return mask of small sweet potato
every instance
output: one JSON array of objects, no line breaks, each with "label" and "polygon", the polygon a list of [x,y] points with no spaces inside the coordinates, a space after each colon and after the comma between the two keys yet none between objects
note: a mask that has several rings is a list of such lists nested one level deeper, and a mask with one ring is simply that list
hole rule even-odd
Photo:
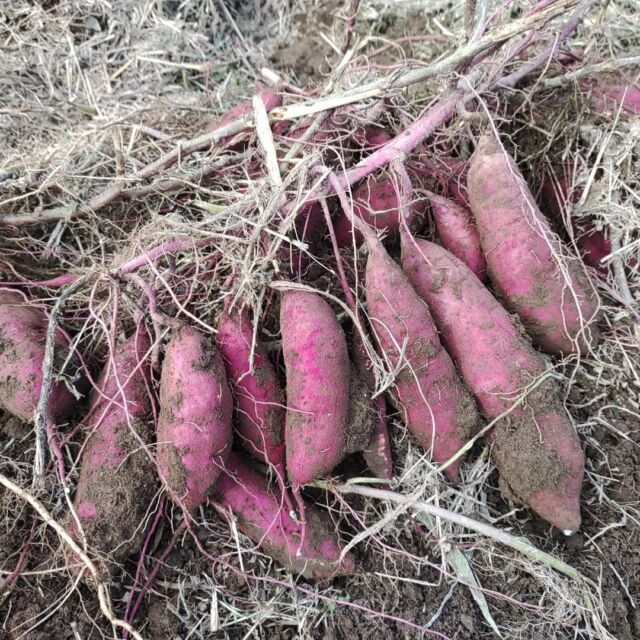
[{"label": "small sweet potato", "polygon": [[[215,131],[229,124],[235,120],[253,111],[253,107],[251,101],[240,104],[233,107],[222,116],[221,119],[213,123],[207,127],[206,131],[209,132]],[[282,104],[282,99],[277,93],[269,89],[260,88],[259,93],[268,112]]]},{"label": "small sweet potato", "polygon": [[[41,310],[28,304],[19,294],[8,290],[0,290],[0,407],[28,423],[33,419],[39,399],[42,383],[42,368],[44,357],[48,320]],[[55,350],[54,377],[49,398],[49,414],[51,418],[68,415],[78,403],[62,380],[62,376],[67,376],[72,383],[77,373],[77,364],[74,358],[62,371],[68,352],[67,344],[61,331],[57,331],[55,339]]]},{"label": "small sweet potato", "polygon": [[[372,177],[355,188],[353,195],[353,214],[377,230],[385,230],[392,241],[396,238],[400,227],[400,212],[396,187],[390,179],[385,177]],[[356,243],[362,243],[362,234],[357,228],[353,229],[348,216],[344,214],[336,221],[335,231],[339,246],[350,246],[352,242],[352,233],[355,234]],[[411,215],[407,222],[410,226],[414,225],[414,220],[421,215],[423,207],[421,202],[416,200],[411,207]]]},{"label": "small sweet potato", "polygon": [[493,134],[486,134],[481,137],[471,160],[468,182],[471,209],[477,225],[491,280],[511,310],[518,313],[536,344],[550,353],[586,353],[597,337],[597,331],[593,325],[599,306],[597,294],[586,278],[578,261],[567,258],[559,240],[538,208],[514,161],[504,151]]},{"label": "small sweet potato", "polygon": [[345,336],[331,307],[319,294],[291,289],[282,293],[280,319],[287,388],[287,404],[285,432],[287,472],[294,490],[331,472],[345,455],[345,433],[349,402],[349,360]]},{"label": "small sweet potato", "polygon": [[269,486],[264,477],[249,467],[236,453],[231,452],[225,470],[217,484],[218,501],[225,509],[229,509],[237,519],[239,529],[282,566],[293,573],[309,579],[324,579],[340,574],[352,573],[356,568],[352,554],[348,554],[340,561],[341,545],[333,523],[327,515],[312,504],[305,504],[305,526],[304,541],[301,547],[302,527],[287,512],[280,488],[276,486]]},{"label": "small sweet potato", "polygon": [[486,262],[480,246],[480,241],[475,223],[471,212],[455,202],[431,192],[428,192],[428,197],[431,203],[437,232],[442,246],[464,262],[476,275],[480,279],[484,281],[487,277],[486,268]]},{"label": "small sweet potato", "polygon": [[[383,357],[387,359],[391,370],[398,369],[391,395],[392,401],[401,414],[406,425],[436,463],[444,462],[454,455],[473,434],[479,422],[476,407],[473,399],[459,378],[452,361],[440,342],[436,328],[427,306],[414,290],[400,268],[391,258],[375,235],[371,233],[366,238],[369,253],[366,268],[366,298],[369,321]],[[454,482],[458,479],[460,459],[446,468],[445,472]]]},{"label": "small sweet potato", "polygon": [[[591,220],[571,215],[570,223],[576,244],[581,253],[581,257],[585,263],[603,273],[608,272],[608,267],[602,263],[602,259],[610,254],[612,250],[610,240],[606,232],[596,228]],[[565,167],[560,175],[554,178],[550,174],[543,180],[542,193],[551,212],[557,220],[566,223],[567,213],[567,207],[569,203],[576,203],[580,199],[581,189],[570,189],[570,167]]]},{"label": "small sweet potato", "polygon": [[[260,342],[253,344],[253,326],[246,312],[229,313],[225,311],[220,317],[217,339],[225,363],[229,381],[235,400],[235,428],[245,449],[259,460],[272,464],[283,478],[285,474],[284,409],[284,394],[279,382],[277,374],[268,357],[266,350]],[[251,366],[251,355],[253,349],[253,370]]]},{"label": "small sweet potato", "polygon": [[[140,443],[151,444],[154,430],[148,419],[151,411],[149,365],[145,358],[151,346],[146,331],[140,331],[119,345],[111,361],[105,365],[97,382],[97,388],[92,394],[90,411],[83,421],[88,431],[80,462],[80,475],[74,499],[75,509],[83,528],[89,547],[115,560],[114,569],[130,554],[138,550],[144,533],[144,518],[156,489],[156,476],[154,466]],[[77,535],[71,518],[71,530]]]},{"label": "small sweet potato", "polygon": [[580,524],[579,494],[584,470],[584,458],[577,435],[564,410],[556,383],[549,377],[531,390],[521,405],[513,407],[515,401],[527,388],[545,375],[547,368],[542,358],[519,332],[507,312],[464,263],[441,247],[427,241],[403,237],[403,268],[418,293],[427,302],[444,341],[465,381],[474,394],[482,411],[488,418],[493,419],[511,410],[489,434],[493,457],[500,472],[501,486],[509,497],[514,496],[526,504],[548,522],[567,532],[577,530]]},{"label": "small sweet potato", "polygon": [[192,327],[186,326],[174,331],[167,346],[161,374],[160,387],[160,413],[157,426],[157,460],[163,479],[173,494],[191,512],[207,499],[209,493],[221,471],[230,449],[232,438],[232,396],[226,378],[224,364],[211,339]]}]

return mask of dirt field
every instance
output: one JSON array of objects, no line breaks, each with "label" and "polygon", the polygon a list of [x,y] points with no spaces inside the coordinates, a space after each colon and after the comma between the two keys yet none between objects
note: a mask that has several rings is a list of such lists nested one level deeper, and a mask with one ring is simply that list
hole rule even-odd
[{"label": "dirt field", "polygon": [[[357,574],[313,583],[290,576],[229,525],[212,504],[195,513],[195,538],[178,528],[182,515],[158,492],[148,506],[144,531],[151,529],[142,563],[134,553],[107,580],[115,616],[125,617],[140,587],[166,549],[171,547],[132,624],[145,639],[162,640],[201,638],[408,639],[432,637],[465,640],[502,637],[507,640],[640,639],[640,331],[639,327],[640,119],[621,112],[603,117],[573,82],[544,88],[542,75],[481,102],[494,115],[534,193],[539,193],[545,171],[571,159],[579,170],[576,180],[589,194],[578,205],[616,237],[618,256],[604,272],[589,271],[603,301],[602,339],[596,351],[584,358],[549,359],[586,453],[586,472],[581,496],[582,528],[568,538],[501,493],[497,474],[484,442],[474,444],[458,488],[445,483],[394,415],[392,433],[397,493],[436,504],[521,537],[579,571],[581,579],[573,579],[494,540],[398,504],[313,488],[306,494],[338,519],[345,540],[362,537],[354,547]],[[115,177],[136,171],[172,146],[201,134],[222,112],[252,94],[263,66],[276,72],[295,88],[325,87],[343,56],[335,47],[345,35],[344,1],[232,0],[65,1],[31,2],[23,0],[0,6],[0,216],[87,200]],[[234,167],[233,179],[220,176],[192,178],[197,155],[184,163],[185,182],[197,195],[178,192],[111,203],[100,213],[44,225],[0,227],[0,281],[49,279],[74,269],[104,271],[131,258],[150,239],[182,237],[199,226],[183,212],[192,196],[227,207],[251,183],[250,164]],[[70,572],[60,539],[21,498],[3,487],[0,491],[0,639],[25,640],[120,638],[103,615],[94,585]],[[362,1],[351,43],[366,41],[366,52],[384,49],[374,60],[354,63],[357,73],[385,74],[407,64],[429,63],[461,44],[464,2]],[[640,10],[636,1],[596,3],[566,49],[584,52],[589,62],[638,56],[640,37],[631,17]],[[0,472],[29,491],[33,469],[35,429],[0,410]],[[386,125],[399,131],[443,91],[444,81],[437,77],[392,95]],[[88,367],[95,373],[106,351],[105,331],[81,312],[89,293],[71,302],[64,321],[72,332],[82,328]],[[210,278],[193,309],[202,323],[209,323],[219,305],[225,266],[202,249],[192,268]],[[277,343],[276,304],[265,290],[265,271],[255,268],[240,293],[252,304],[267,299],[264,333]],[[429,143],[437,149],[460,136],[459,152],[467,152],[477,120],[463,115],[434,134]],[[69,514],[61,484],[52,470],[35,494],[57,522]],[[321,265],[333,259],[329,250],[310,265],[306,282],[340,293]],[[107,286],[92,291],[97,318],[108,318],[115,304]],[[367,475],[361,455],[354,455],[337,468],[339,478]],[[135,298],[123,283],[121,309],[131,320],[136,312]],[[45,305],[54,304],[56,289],[38,286],[35,296]],[[85,397],[62,430],[69,432],[87,410]],[[80,443],[71,441],[65,450],[69,467],[78,454]],[[638,82],[638,62],[624,69],[625,79]],[[571,235],[558,219],[555,228],[568,244]],[[514,18],[533,3],[513,3]]]}]

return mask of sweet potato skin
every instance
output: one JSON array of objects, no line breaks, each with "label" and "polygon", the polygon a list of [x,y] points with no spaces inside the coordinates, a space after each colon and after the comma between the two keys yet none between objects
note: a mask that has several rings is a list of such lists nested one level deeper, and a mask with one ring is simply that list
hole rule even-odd
[{"label": "sweet potato skin", "polygon": [[[150,386],[149,368],[145,358],[151,344],[146,331],[140,331],[118,346],[113,358],[113,366],[105,365],[92,395],[91,409],[84,420],[89,434],[82,451],[79,480],[74,498],[75,510],[81,522],[90,547],[112,557],[117,563],[139,549],[144,532],[143,523],[145,514],[156,490],[156,476],[153,464],[132,432],[132,428],[146,444],[151,444],[153,431],[149,421],[151,403],[148,393]],[[75,532],[72,519],[71,528]]]},{"label": "sweet potato skin", "polygon": [[319,294],[292,289],[282,292],[280,319],[287,386],[287,406],[285,430],[287,474],[294,488],[310,482],[331,472],[344,456],[346,425],[349,403],[349,360],[345,336],[331,307]]},{"label": "sweet potato skin", "polygon": [[[367,237],[369,254],[366,267],[366,297],[369,320],[381,351],[393,371],[404,357],[404,365],[397,375],[391,395],[392,402],[400,412],[406,425],[423,447],[429,451],[434,462],[441,463],[452,457],[474,433],[479,423],[475,402],[459,378],[450,357],[441,344],[436,328],[427,306],[414,290],[400,268],[390,257],[375,236]],[[447,475],[454,481],[458,479],[460,459],[446,468]]]},{"label": "sweet potato skin", "polygon": [[471,212],[455,202],[436,194],[430,193],[429,197],[432,207],[436,229],[442,246],[464,262],[476,275],[482,281],[487,280],[487,271],[486,262],[481,248],[477,229]]},{"label": "sweet potato skin", "polygon": [[270,487],[263,476],[248,466],[236,453],[231,452],[225,471],[220,478],[217,485],[218,500],[225,509],[229,509],[237,519],[239,529],[279,563],[293,573],[309,579],[329,578],[338,574],[351,573],[356,569],[353,557],[350,553],[340,562],[341,544],[331,521],[324,513],[311,504],[305,505],[305,517],[306,529],[304,543],[300,549],[301,525],[292,519],[284,506],[284,499],[278,486]]},{"label": "sweet potato skin", "polygon": [[[496,418],[510,409],[514,401],[524,389],[545,374],[546,366],[541,356],[519,332],[507,312],[464,263],[441,247],[424,240],[403,238],[403,268],[416,290],[428,304],[445,343],[465,381],[474,394],[483,413],[490,419]],[[543,518],[562,530],[576,531],[580,524],[579,496],[584,470],[584,457],[578,437],[562,406],[559,390],[553,379],[547,379],[528,394],[526,401],[498,422],[488,437],[492,445],[492,454],[500,472],[502,487],[528,505]]]},{"label": "sweet potato skin", "polygon": [[[355,216],[363,220],[370,226],[378,230],[385,230],[391,240],[396,239],[400,226],[400,214],[398,198],[395,185],[390,179],[383,177],[372,177],[355,188],[353,195],[353,212]],[[356,243],[362,243],[362,235],[358,229],[352,230],[352,225],[347,215],[343,215],[336,221],[335,228],[336,236],[339,246],[350,246],[352,242],[352,232],[355,236]],[[417,201],[412,204],[411,211],[411,219],[407,221],[411,227],[413,220],[422,213],[422,203]]]},{"label": "sweet potato skin", "polygon": [[245,449],[258,460],[274,465],[280,474],[284,475],[285,455],[284,430],[284,396],[275,369],[269,360],[266,350],[260,342],[256,343],[253,352],[253,370],[251,370],[250,361],[253,342],[253,327],[250,319],[245,312],[228,313],[224,311],[219,321],[217,341],[224,360],[229,381],[235,401],[235,428]]},{"label": "sweet potato skin", "polygon": [[[39,399],[42,383],[42,365],[44,358],[48,320],[41,310],[28,304],[19,294],[6,290],[0,290],[0,407],[28,423],[33,419]],[[63,382],[54,379],[49,398],[49,413],[51,417],[67,415],[76,407],[77,401]],[[55,348],[59,363],[63,361],[68,351],[66,342],[61,332],[57,331],[55,339]]]},{"label": "sweet potato skin", "polygon": [[[233,107],[223,115],[221,119],[209,125],[206,130],[208,132],[213,132],[229,124],[235,120],[253,111],[253,107],[251,101],[237,105]],[[282,98],[275,92],[269,89],[263,89],[259,91],[267,112],[282,105]]]},{"label": "sweet potato skin", "polygon": [[518,313],[536,344],[551,354],[586,353],[597,336],[595,327],[587,326],[595,320],[598,308],[597,295],[586,278],[578,262],[566,258],[558,238],[553,234],[513,160],[508,157],[492,134],[485,134],[480,139],[471,160],[468,181],[468,186],[471,208],[477,225],[491,280],[511,309]]},{"label": "sweet potato skin", "polygon": [[157,427],[157,460],[163,478],[172,492],[190,512],[204,502],[221,471],[229,453],[232,439],[232,396],[226,378],[224,364],[211,339],[193,327],[185,326],[175,331],[167,346],[161,374],[160,387],[160,411]]}]

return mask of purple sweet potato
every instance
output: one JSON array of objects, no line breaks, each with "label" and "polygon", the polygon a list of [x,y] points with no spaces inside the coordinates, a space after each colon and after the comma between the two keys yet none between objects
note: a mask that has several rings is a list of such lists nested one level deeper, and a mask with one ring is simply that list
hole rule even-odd
[{"label": "purple sweet potato", "polygon": [[[253,327],[250,319],[245,312],[230,313],[224,312],[219,320],[217,340],[226,366],[228,377],[235,401],[235,427],[245,449],[259,460],[273,465],[281,476],[285,476],[284,407],[284,394],[279,382],[277,374],[263,345],[258,342],[253,346]],[[253,348],[253,370],[250,360]]]},{"label": "purple sweet potato", "polygon": [[[385,230],[391,239],[397,237],[401,219],[400,214],[397,190],[395,185],[389,178],[381,177],[372,177],[354,189],[353,195],[353,214],[377,230]],[[336,222],[335,231],[339,246],[350,246],[352,242],[352,232],[358,244],[362,242],[362,233],[357,229],[352,229],[352,223],[344,213]],[[411,226],[415,218],[421,214],[422,208],[422,202],[416,201],[411,206],[411,217],[407,222]]]},{"label": "purple sweet potato", "polygon": [[[92,394],[90,411],[83,421],[89,433],[81,454],[79,479],[74,499],[74,505],[90,548],[112,558],[115,562],[114,568],[128,555],[138,550],[144,533],[144,519],[156,489],[156,475],[154,466],[141,444],[151,444],[154,429],[148,420],[151,412],[149,363],[144,359],[151,345],[146,331],[140,331],[118,346],[112,360],[105,365]],[[76,534],[74,521],[70,519],[72,531]]]},{"label": "purple sweet potato", "polygon": [[[366,238],[369,253],[366,268],[366,297],[369,321],[381,351],[393,371],[402,364],[397,374],[391,394],[392,401],[401,414],[406,425],[424,448],[429,451],[434,462],[443,463],[456,453],[473,434],[478,426],[478,413],[473,399],[459,378],[452,361],[440,342],[436,328],[427,306],[414,290],[400,268],[391,258],[375,235],[371,233]],[[458,480],[460,459],[446,468],[447,475],[454,481]]]},{"label": "purple sweet potato", "polygon": [[225,509],[229,509],[237,519],[238,528],[281,565],[293,573],[309,579],[320,579],[353,572],[356,566],[352,555],[348,554],[340,561],[341,545],[331,518],[311,504],[305,504],[305,526],[304,541],[301,547],[302,527],[287,512],[280,488],[276,486],[270,486],[262,475],[250,468],[237,454],[231,452],[225,471],[220,478],[217,485],[218,501]]},{"label": "purple sweet potato", "polygon": [[593,325],[599,306],[597,295],[586,278],[579,263],[565,257],[560,241],[552,232],[547,221],[538,208],[515,163],[505,152],[492,134],[486,134],[481,137],[471,160],[468,182],[471,209],[477,225],[491,280],[510,309],[518,313],[536,344],[550,353],[586,353],[597,337],[597,331]]},{"label": "purple sweet potato", "polygon": [[[603,273],[608,272],[608,266],[602,263],[602,259],[610,254],[612,250],[610,239],[605,231],[597,229],[592,221],[572,215],[570,221],[576,244],[581,253],[581,257],[585,263]],[[577,188],[571,189],[570,182],[571,168],[566,166],[555,180],[550,174],[544,180],[542,186],[542,193],[552,214],[559,220],[566,224],[567,208],[568,203],[576,203],[580,198],[582,191]]]},{"label": "purple sweet potato", "polygon": [[[44,356],[48,320],[41,310],[28,304],[19,294],[6,290],[0,290],[0,407],[27,423],[33,419],[39,399],[42,383],[42,367]],[[56,360],[48,410],[51,418],[68,415],[78,403],[60,377],[65,374],[72,378],[77,372],[68,370],[72,367],[76,368],[74,359],[64,372],[60,370],[68,353],[67,344],[61,331],[57,331],[55,339],[55,348]]]},{"label": "purple sweet potato", "polygon": [[455,202],[429,191],[428,196],[432,206],[436,228],[442,246],[459,258],[482,280],[486,280],[486,262],[480,246],[480,241],[475,223],[471,212]]},{"label": "purple sweet potato", "polygon": [[[441,247],[427,241],[403,237],[403,269],[416,290],[428,304],[445,344],[465,381],[474,394],[482,411],[488,418],[493,419],[508,411],[526,388],[545,374],[547,368],[541,356],[519,332],[507,312],[464,263]],[[548,378],[527,394],[526,400],[498,422],[488,437],[492,445],[492,454],[500,473],[501,486],[508,496],[515,496],[548,522],[567,532],[577,530],[580,525],[579,495],[584,469],[584,458],[577,435],[563,408],[558,387],[552,378]]]},{"label": "purple sweet potato", "polygon": [[157,426],[157,459],[162,476],[172,493],[190,512],[204,502],[220,473],[229,453],[232,439],[232,396],[228,385],[223,361],[212,340],[193,327],[185,326],[175,331],[167,346],[161,374],[160,387],[160,413]]},{"label": "purple sweet potato", "polygon": [[331,307],[319,294],[291,289],[282,293],[280,318],[287,387],[287,404],[285,432],[287,472],[294,490],[331,472],[344,456],[345,450],[346,423],[349,405],[349,360],[345,336]]},{"label": "purple sweet potato", "polygon": [[[217,121],[209,125],[205,131],[209,132],[215,131],[229,124],[235,120],[253,111],[252,101],[237,105],[228,111]],[[282,105],[282,100],[280,96],[272,90],[258,87],[260,95],[267,111],[269,111]]]}]

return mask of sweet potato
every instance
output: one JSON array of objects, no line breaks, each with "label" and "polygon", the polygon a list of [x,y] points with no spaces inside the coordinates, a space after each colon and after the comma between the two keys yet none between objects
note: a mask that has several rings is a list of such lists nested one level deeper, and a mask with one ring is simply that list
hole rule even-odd
[{"label": "sweet potato", "polygon": [[583,91],[590,93],[592,105],[597,112],[603,115],[615,116],[619,110],[633,116],[640,115],[640,85],[592,77],[593,78],[585,78],[580,81],[580,85]]},{"label": "sweet potato", "polygon": [[[48,320],[41,310],[28,304],[19,294],[6,290],[0,290],[0,407],[26,422],[33,420],[39,399],[42,383],[42,366],[44,358]],[[54,379],[52,383],[48,409],[51,418],[69,414],[78,403],[62,380],[65,375],[72,383],[77,373],[77,363],[73,359],[62,371],[68,351],[67,344],[61,331],[57,331],[55,339],[55,348]]]},{"label": "sweet potato", "polygon": [[[570,222],[577,246],[585,263],[603,273],[608,272],[608,267],[602,263],[602,259],[610,254],[612,250],[610,240],[605,232],[596,228],[592,221],[571,214]],[[560,221],[566,224],[567,204],[579,202],[581,194],[581,189],[570,189],[570,168],[566,167],[559,176],[555,179],[550,175],[545,178],[542,185],[542,193],[552,214]]]},{"label": "sweet potato", "polygon": [[290,288],[282,293],[280,319],[287,388],[287,406],[285,427],[286,459],[288,475],[294,489],[329,473],[344,457],[346,422],[349,404],[349,360],[345,336],[331,307],[320,295]]},{"label": "sweet potato", "polygon": [[[253,111],[253,107],[251,101],[237,105],[229,110],[217,121],[209,125],[205,131],[209,132],[215,131],[229,124],[235,120]],[[282,99],[277,93],[269,89],[259,88],[259,93],[268,112],[282,104]]]},{"label": "sweet potato", "polygon": [[[390,257],[374,233],[368,233],[366,239],[369,254],[366,267],[366,297],[369,320],[383,356],[387,359],[391,369],[395,370],[399,367],[391,395],[391,400],[400,412],[406,425],[424,448],[429,451],[434,462],[441,463],[452,457],[473,434],[478,424],[478,413],[473,399],[458,377],[451,359],[441,344],[434,324],[427,306],[414,290],[400,268]],[[460,459],[446,467],[446,474],[454,481],[458,480]]]},{"label": "sweet potato", "polygon": [[[546,367],[543,359],[520,334],[507,312],[464,263],[441,247],[428,241],[403,237],[403,269],[416,290],[428,304],[445,343],[465,381],[474,394],[483,413],[489,418],[496,418],[511,408],[516,398],[531,384],[545,374]],[[553,379],[548,378],[529,393],[524,402],[499,421],[488,437],[492,445],[492,454],[500,473],[501,485],[508,495],[514,495],[550,523],[567,532],[578,530],[580,523],[579,495],[584,469],[584,458],[577,435],[562,406],[559,390]]]},{"label": "sweet potato", "polygon": [[480,241],[475,223],[471,212],[455,202],[431,192],[428,192],[428,197],[431,203],[434,215],[435,226],[442,246],[459,258],[482,280],[486,280],[486,262],[480,246]]},{"label": "sweet potato", "polygon": [[[400,225],[400,216],[398,198],[396,187],[390,179],[383,177],[373,177],[357,187],[353,193],[353,214],[377,230],[385,230],[391,239],[396,238]],[[336,221],[335,231],[339,246],[350,246],[352,242],[352,232],[358,244],[362,242],[362,233],[357,229],[352,229],[352,225],[348,217],[344,214]],[[421,214],[422,208],[422,202],[416,201],[411,206],[411,217],[407,222],[411,226],[415,218]]]},{"label": "sweet potato", "polygon": [[[111,363],[106,364],[97,382],[97,388],[92,394],[90,411],[83,421],[89,433],[82,452],[79,479],[74,499],[75,509],[83,528],[89,547],[111,557],[115,562],[114,568],[130,554],[138,550],[144,533],[144,518],[156,489],[156,475],[154,466],[140,443],[151,444],[154,429],[150,423],[151,402],[148,393],[150,386],[149,363],[144,359],[151,345],[146,331],[140,331],[119,345]],[[77,535],[71,518],[71,530]]]},{"label": "sweet potato", "polygon": [[356,569],[352,555],[348,554],[340,561],[341,545],[331,519],[323,512],[310,504],[305,504],[305,536],[301,547],[302,528],[283,507],[284,503],[280,489],[275,486],[269,486],[263,476],[249,467],[236,453],[231,452],[225,471],[217,483],[218,502],[226,509],[230,509],[237,520],[239,529],[281,565],[293,573],[301,575],[308,579],[323,579],[339,574],[351,573]]},{"label": "sweet potato", "polygon": [[[258,342],[253,346],[253,326],[247,314],[243,312],[229,313],[225,311],[220,317],[217,340],[224,360],[229,381],[235,401],[235,427],[245,449],[259,460],[273,465],[284,479],[285,461],[284,422],[284,395],[274,368],[263,345]],[[253,349],[253,370],[250,360]]]},{"label": "sweet potato", "polygon": [[486,134],[481,137],[471,160],[468,182],[471,209],[476,221],[491,280],[511,310],[518,313],[536,344],[550,353],[586,353],[597,337],[597,331],[593,325],[599,306],[597,295],[586,278],[578,262],[565,257],[562,246],[538,208],[515,163],[505,152],[492,134]]},{"label": "sweet potato", "polygon": [[190,512],[205,501],[219,474],[228,455],[232,439],[232,396],[226,378],[224,364],[211,339],[192,327],[185,326],[174,332],[167,346],[161,374],[160,387],[160,413],[157,426],[157,460],[163,479],[173,494]]}]

